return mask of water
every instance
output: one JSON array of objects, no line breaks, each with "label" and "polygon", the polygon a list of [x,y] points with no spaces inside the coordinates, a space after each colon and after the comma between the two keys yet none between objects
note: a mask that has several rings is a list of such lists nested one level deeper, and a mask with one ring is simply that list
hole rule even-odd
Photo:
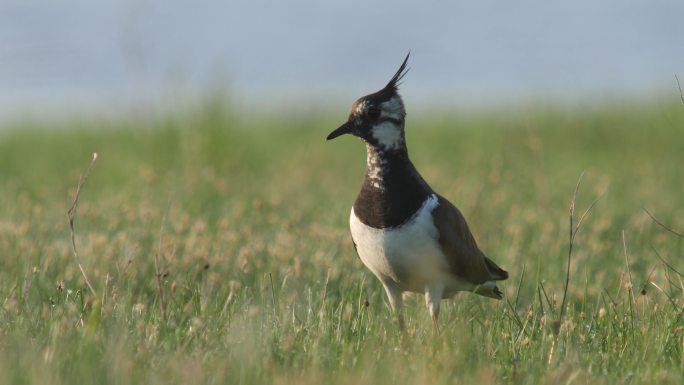
[{"label": "water", "polygon": [[577,0],[573,2],[480,0],[476,1],[360,1],[333,2],[309,0],[269,1],[89,0],[1,0],[0,5],[0,116],[15,115],[22,111],[45,116],[59,111],[114,110],[131,106],[191,102],[206,92],[226,92],[239,105],[254,110],[273,107],[309,109],[343,101],[347,107],[356,97],[383,86],[411,49],[410,71],[402,88],[411,106],[479,106],[533,100],[567,103],[595,102],[613,98],[647,98],[661,94],[678,98],[674,73],[684,74],[684,1]]}]

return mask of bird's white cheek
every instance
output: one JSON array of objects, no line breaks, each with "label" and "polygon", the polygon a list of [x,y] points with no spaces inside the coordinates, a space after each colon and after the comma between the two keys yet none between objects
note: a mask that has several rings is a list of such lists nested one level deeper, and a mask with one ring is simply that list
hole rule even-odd
[{"label": "bird's white cheek", "polygon": [[388,101],[382,104],[382,116],[388,118],[396,120],[403,120],[404,116],[404,108],[403,103],[399,97],[395,96]]},{"label": "bird's white cheek", "polygon": [[372,128],[372,137],[382,146],[387,149],[397,149],[400,147],[402,139],[401,136],[401,128],[391,122],[383,122]]}]

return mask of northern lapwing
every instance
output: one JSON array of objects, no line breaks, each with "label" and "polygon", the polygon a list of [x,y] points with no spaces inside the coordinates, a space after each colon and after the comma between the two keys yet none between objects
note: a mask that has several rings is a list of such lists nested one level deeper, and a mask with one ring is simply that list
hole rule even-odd
[{"label": "northern lapwing", "polygon": [[399,83],[407,71],[408,54],[398,70],[384,88],[355,101],[347,121],[328,135],[327,141],[345,134],[355,135],[366,143],[367,161],[363,184],[351,210],[350,225],[353,244],[362,262],[382,282],[392,308],[397,315],[400,329],[404,329],[402,292],[423,293],[430,316],[437,326],[441,299],[450,298],[460,291],[471,291],[486,297],[501,299],[502,295],[495,281],[508,279],[508,273],[499,267],[480,250],[461,212],[449,201],[435,192],[422,177],[409,159],[405,138],[405,108],[398,91]]}]

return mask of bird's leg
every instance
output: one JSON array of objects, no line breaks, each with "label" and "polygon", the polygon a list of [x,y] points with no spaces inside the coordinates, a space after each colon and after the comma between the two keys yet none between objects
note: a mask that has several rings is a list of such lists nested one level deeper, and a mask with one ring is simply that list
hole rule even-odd
[{"label": "bird's leg", "polygon": [[444,289],[441,285],[437,286],[430,286],[425,288],[425,302],[434,325],[436,332],[439,332],[439,327],[438,320],[440,309],[440,301],[441,301]]},{"label": "bird's leg", "polygon": [[405,328],[403,313],[403,300],[401,291],[392,283],[384,283],[384,287],[393,311],[395,312],[397,317],[400,330],[403,332]]}]

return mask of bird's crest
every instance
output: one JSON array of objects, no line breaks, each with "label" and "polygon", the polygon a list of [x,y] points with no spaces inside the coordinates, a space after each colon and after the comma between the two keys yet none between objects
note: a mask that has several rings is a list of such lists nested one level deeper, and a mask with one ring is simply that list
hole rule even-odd
[{"label": "bird's crest", "polygon": [[407,64],[410,54],[410,50],[400,67],[385,87],[383,91],[389,91],[395,93],[398,91],[398,87],[401,83],[400,82],[405,75],[408,71]]}]

